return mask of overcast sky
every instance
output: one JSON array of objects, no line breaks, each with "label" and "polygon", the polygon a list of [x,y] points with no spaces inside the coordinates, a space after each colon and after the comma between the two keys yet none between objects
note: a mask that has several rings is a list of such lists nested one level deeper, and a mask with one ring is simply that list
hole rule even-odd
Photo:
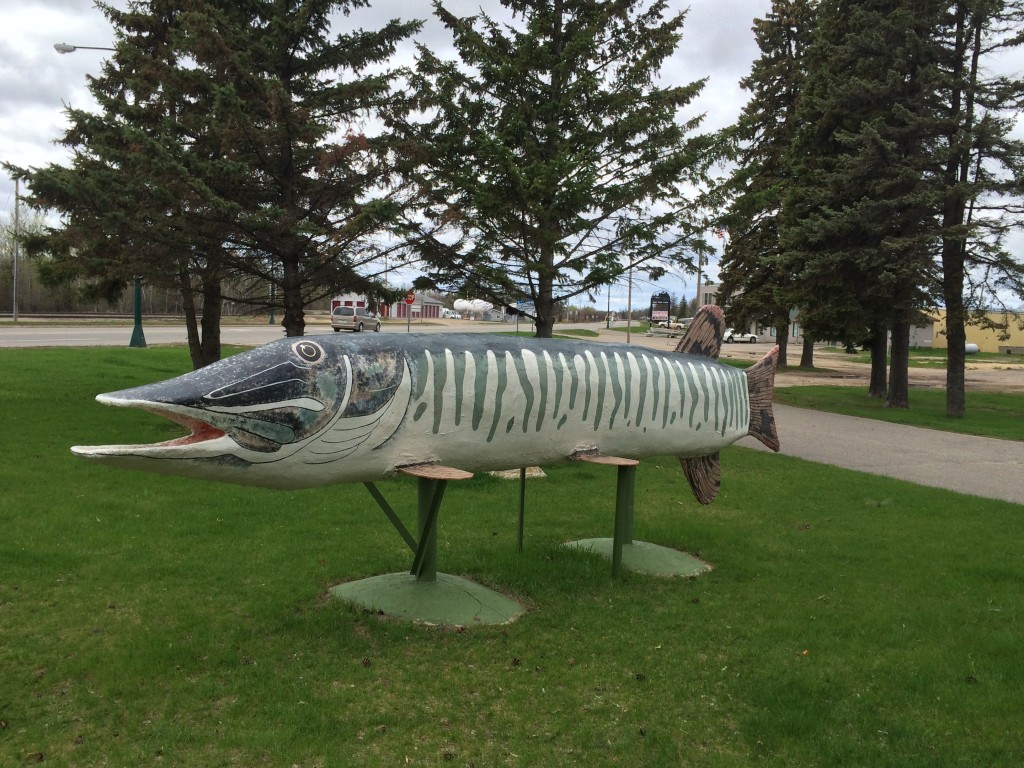
[{"label": "overcast sky", "polygon": [[[37,167],[52,163],[68,163],[69,152],[54,143],[66,130],[65,104],[84,109],[94,104],[85,84],[88,74],[99,74],[102,61],[110,52],[100,50],[80,50],[63,56],[54,50],[55,43],[102,47],[112,46],[113,32],[103,15],[87,0],[5,0],[0,23],[0,159],[21,166]],[[705,131],[725,126],[735,120],[747,96],[737,85],[758,53],[751,30],[753,19],[764,16],[770,7],[770,0],[692,0],[681,46],[663,72],[670,81],[687,82],[705,77],[710,79],[696,106],[705,115]],[[395,3],[377,1],[375,8],[358,10],[346,20],[354,26],[370,29],[379,27],[382,19],[394,14]],[[470,15],[480,8],[493,13],[501,6],[492,0],[450,0],[444,4],[456,15]],[[419,39],[441,54],[451,47],[447,31],[435,23],[428,23]],[[0,212],[6,220],[14,208],[14,184],[6,175],[0,176]],[[683,292],[682,278],[663,285],[674,294]],[[403,9],[419,4],[426,20],[431,6],[425,2],[400,4]],[[693,277],[687,283],[692,293]],[[651,288],[637,287],[646,294]]]}]

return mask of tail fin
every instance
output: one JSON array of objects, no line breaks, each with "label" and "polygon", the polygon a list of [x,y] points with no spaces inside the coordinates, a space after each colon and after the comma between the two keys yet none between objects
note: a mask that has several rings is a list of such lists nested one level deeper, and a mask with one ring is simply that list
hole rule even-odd
[{"label": "tail fin", "polygon": [[780,348],[776,345],[756,364],[745,371],[750,405],[750,425],[748,434],[755,437],[767,447],[776,452],[780,450],[780,443],[776,427],[776,423],[772,408],[772,398],[775,376]]},{"label": "tail fin", "polygon": [[722,309],[716,305],[705,305],[699,308],[683,336],[675,348],[675,352],[705,356],[714,359],[718,359],[724,336],[724,315]]},{"label": "tail fin", "polygon": [[[776,346],[761,361],[745,371],[750,405],[750,427],[748,432],[774,451],[778,451],[780,447],[772,407],[772,392],[780,347]],[[698,311],[683,337],[675,348],[675,352],[705,356],[714,359],[718,359],[724,336],[724,317],[722,309],[715,305],[704,305]],[[709,504],[719,492],[721,471],[719,453],[709,455],[679,459],[694,495],[701,504]]]}]

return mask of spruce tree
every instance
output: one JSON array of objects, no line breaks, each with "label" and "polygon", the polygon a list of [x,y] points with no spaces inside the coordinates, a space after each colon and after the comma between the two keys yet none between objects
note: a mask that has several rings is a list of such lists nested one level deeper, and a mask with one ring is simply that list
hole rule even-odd
[{"label": "spruce tree", "polygon": [[680,43],[684,14],[669,15],[666,0],[501,0],[507,22],[482,13],[472,18],[457,18],[436,2],[436,14],[452,32],[459,62],[445,61],[421,46],[416,70],[424,108],[434,110],[432,119],[414,133],[421,150],[419,173],[427,209],[419,246],[434,284],[504,303],[527,298],[536,309],[537,336],[550,337],[558,303],[615,281],[632,267],[659,276],[664,259],[690,264],[694,252],[707,249],[698,215],[684,200],[683,186],[699,183],[709,157],[709,139],[692,135],[701,117],[680,117],[703,89],[703,79],[675,87],[658,84],[659,72]]},{"label": "spruce tree", "polygon": [[[402,246],[388,234],[399,208],[394,168],[394,143],[386,131],[368,135],[363,129],[383,112],[401,111],[407,103],[393,92],[396,73],[385,68],[397,45],[420,26],[392,20],[377,31],[356,30],[331,36],[331,25],[367,3],[362,0],[304,0],[239,4],[225,0],[144,0],[124,10],[102,5],[118,36],[116,54],[89,86],[100,105],[99,115],[73,109],[64,143],[75,151],[72,167],[53,166],[33,171],[18,169],[32,185],[35,206],[60,210],[65,220],[44,246],[59,257],[55,275],[91,274],[101,286],[116,291],[134,273],[182,286],[186,309],[194,305],[192,285],[198,285],[204,314],[202,339],[192,323],[189,337],[196,366],[219,354],[219,310],[222,279],[230,274],[238,284],[255,286],[264,297],[271,284],[284,310],[282,323],[288,336],[304,333],[304,305],[343,290],[374,290],[372,274],[381,256]],[[230,297],[251,302],[253,293]]]},{"label": "spruce tree", "polygon": [[[908,4],[891,0],[825,0],[820,6],[815,40],[808,52],[808,73],[798,116],[801,126],[788,158],[792,178],[784,202],[782,263],[797,279],[795,294],[802,308],[807,306],[806,329],[818,338],[840,338],[849,343],[872,343],[871,395],[887,396],[891,406],[908,407],[907,377],[909,325],[929,300],[938,194],[934,180],[934,158],[939,136],[937,89],[939,70],[934,37],[941,6],[927,0]],[[888,329],[893,333],[891,376],[887,383],[884,351]]]},{"label": "spruce tree", "polygon": [[728,207],[719,222],[727,232],[720,273],[722,295],[728,297],[727,316],[732,325],[743,328],[756,321],[778,328],[779,365],[786,365],[789,317],[793,305],[786,290],[793,280],[779,261],[779,221],[782,197],[788,180],[785,158],[797,130],[796,111],[804,77],[804,56],[813,32],[813,0],[774,0],[770,13],[754,22],[754,32],[761,54],[740,85],[752,94],[736,125],[726,132],[734,147],[735,168],[722,190],[730,197]]},{"label": "spruce tree", "polygon": [[202,73],[195,85],[197,98],[213,103],[206,128],[218,151],[203,176],[215,204],[231,212],[233,268],[257,280],[276,284],[283,311],[282,324],[288,336],[303,334],[305,305],[343,290],[376,293],[382,288],[371,278],[385,256],[403,247],[389,235],[401,207],[395,169],[395,140],[389,132],[364,130],[364,126],[379,124],[383,114],[401,112],[407,102],[394,90],[398,72],[385,68],[399,43],[418,29],[420,23],[392,20],[376,31],[352,30],[331,36],[332,23],[369,4],[363,0],[303,0],[239,4],[225,0],[189,0],[181,19],[182,41]]},{"label": "spruce tree", "polygon": [[1021,196],[1024,191],[1024,144],[1013,136],[1024,100],[1024,82],[1019,77],[998,74],[994,65],[1000,57],[1024,44],[1024,2],[997,0],[963,0],[953,3],[943,26],[944,61],[949,76],[943,93],[948,113],[941,160],[942,164],[941,294],[946,313],[947,354],[946,415],[955,418],[966,415],[965,362],[966,325],[971,322],[986,323],[985,310],[1002,303],[1005,295],[1024,298],[1024,261],[1008,249],[1006,235],[1022,224]]}]

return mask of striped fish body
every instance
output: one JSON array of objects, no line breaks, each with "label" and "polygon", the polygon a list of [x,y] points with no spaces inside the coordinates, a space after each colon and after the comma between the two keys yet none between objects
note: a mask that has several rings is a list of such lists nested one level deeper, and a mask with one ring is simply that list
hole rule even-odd
[{"label": "striped fish body", "polygon": [[422,457],[426,449],[432,461],[468,469],[499,469],[517,465],[558,463],[582,451],[637,458],[652,455],[698,456],[716,452],[748,433],[750,412],[746,381],[743,372],[704,357],[659,352],[622,344],[591,344],[575,341],[463,337],[419,337],[405,354],[413,385],[402,433],[412,451],[397,457],[398,464]]},{"label": "striped fish body", "polygon": [[105,404],[140,408],[176,420],[190,431],[182,438],[152,445],[79,446],[71,449],[82,457],[131,468],[245,484],[290,489],[381,479],[407,465],[433,463],[474,471],[563,462],[584,451],[631,458],[670,453],[692,463],[717,452],[748,433],[756,433],[751,418],[775,425],[753,413],[749,374],[703,356],[660,352],[628,345],[513,338],[480,334],[424,335],[377,334],[283,339],[171,380],[98,396]]}]

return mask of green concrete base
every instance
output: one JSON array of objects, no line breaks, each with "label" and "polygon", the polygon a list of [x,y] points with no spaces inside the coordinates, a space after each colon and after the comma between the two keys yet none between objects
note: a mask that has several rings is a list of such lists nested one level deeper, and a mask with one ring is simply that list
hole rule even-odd
[{"label": "green concrete base", "polygon": [[466,579],[442,573],[436,573],[436,581],[418,581],[410,573],[392,573],[368,578],[335,586],[329,591],[334,598],[396,619],[438,625],[467,627],[484,624],[507,624],[525,613],[525,608],[501,594]]},{"label": "green concrete base", "polygon": [[[711,566],[697,558],[677,550],[645,542],[635,541],[622,547],[622,566],[631,571],[662,577],[695,576],[711,570]],[[590,538],[567,543],[563,545],[592,552],[611,560],[612,556],[613,538]]]}]

